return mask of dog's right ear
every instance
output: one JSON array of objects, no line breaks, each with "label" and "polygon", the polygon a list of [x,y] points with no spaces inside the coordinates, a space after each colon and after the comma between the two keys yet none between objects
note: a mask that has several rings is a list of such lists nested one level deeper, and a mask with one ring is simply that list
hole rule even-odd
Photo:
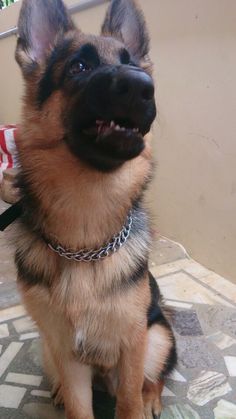
[{"label": "dog's right ear", "polygon": [[146,60],[148,66],[152,65],[149,59],[149,36],[144,16],[137,4],[136,0],[111,0],[102,28],[102,35],[114,37],[123,42],[126,46],[131,54],[137,59],[141,61]]},{"label": "dog's right ear", "polygon": [[18,39],[16,51],[16,60],[21,67],[24,75],[28,76],[37,65],[44,61],[50,51],[58,38],[70,30],[74,29],[73,23],[62,1],[60,0],[23,0],[18,25]]}]

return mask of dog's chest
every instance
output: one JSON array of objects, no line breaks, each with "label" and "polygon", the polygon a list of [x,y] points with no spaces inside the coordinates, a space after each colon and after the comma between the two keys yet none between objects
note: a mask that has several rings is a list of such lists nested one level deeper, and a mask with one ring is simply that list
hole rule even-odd
[{"label": "dog's chest", "polygon": [[63,271],[60,283],[60,298],[65,299],[63,304],[67,309],[67,314],[73,327],[72,337],[73,335],[73,350],[79,360],[86,363],[109,368],[115,365],[118,361],[122,345],[127,344],[126,339],[131,337],[133,325],[139,323],[139,316],[135,296],[135,291],[131,289],[126,292],[119,289],[114,285],[114,289],[108,285],[111,280],[114,273],[109,266],[109,271],[108,273],[105,266],[94,274],[94,269],[84,264],[72,264]]},{"label": "dog's chest", "polygon": [[129,327],[129,323],[123,313],[120,313],[120,308],[112,307],[106,307],[106,302],[104,302],[104,307],[93,306],[80,313],[80,317],[78,319],[77,326],[75,329],[74,340],[75,352],[77,356],[83,362],[89,363],[109,368],[116,364],[120,355],[120,351],[124,338],[127,334],[127,330]]}]

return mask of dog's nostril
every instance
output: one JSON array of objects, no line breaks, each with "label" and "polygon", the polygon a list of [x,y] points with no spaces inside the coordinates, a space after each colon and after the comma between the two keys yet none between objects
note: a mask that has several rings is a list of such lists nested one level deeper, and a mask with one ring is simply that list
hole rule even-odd
[{"label": "dog's nostril", "polygon": [[149,86],[145,86],[145,88],[143,88],[142,93],[142,98],[147,101],[153,99],[154,95],[154,86],[150,84]]}]

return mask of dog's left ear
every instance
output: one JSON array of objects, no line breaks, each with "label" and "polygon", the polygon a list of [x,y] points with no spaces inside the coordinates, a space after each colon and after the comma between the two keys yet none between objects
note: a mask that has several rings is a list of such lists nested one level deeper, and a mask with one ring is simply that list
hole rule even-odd
[{"label": "dog's left ear", "polygon": [[141,60],[148,61],[149,57],[149,36],[144,16],[134,0],[112,0],[104,21],[102,28],[102,35],[115,37],[123,42],[133,57],[141,61]]},{"label": "dog's left ear", "polygon": [[26,75],[38,64],[44,61],[48,54],[52,49],[58,38],[70,30],[75,28],[62,0],[23,0],[18,25],[18,39],[16,51],[16,59],[23,71],[23,74]]}]

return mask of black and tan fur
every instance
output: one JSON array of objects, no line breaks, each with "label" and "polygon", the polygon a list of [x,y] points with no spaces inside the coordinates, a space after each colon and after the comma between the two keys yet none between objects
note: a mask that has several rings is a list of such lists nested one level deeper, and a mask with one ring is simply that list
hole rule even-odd
[{"label": "black and tan fur", "polygon": [[[150,419],[160,414],[163,379],[172,369],[176,359],[174,337],[160,306],[160,294],[155,281],[148,271],[148,260],[151,238],[148,216],[142,206],[142,194],[152,174],[152,162],[149,131],[155,116],[148,34],[142,13],[133,0],[112,0],[100,36],[85,35],[75,27],[60,0],[23,0],[20,18],[16,58],[22,70],[26,87],[22,123],[18,141],[19,157],[22,169],[19,181],[22,194],[23,214],[17,228],[16,249],[16,263],[18,271],[18,282],[27,310],[38,325],[43,340],[45,367],[52,382],[56,404],[64,403],[68,419],[93,419],[92,402],[92,382],[96,373],[103,375],[109,389],[117,398],[116,418],[121,419]],[[70,261],[57,255],[48,247],[48,243],[59,243],[69,249],[98,248],[120,231],[131,208],[133,208],[133,224],[130,236],[125,245],[116,253],[100,261],[87,263]],[[127,125],[125,132],[106,131],[96,138],[85,135],[84,128],[88,128],[93,118],[109,121],[117,118],[140,129],[135,135]],[[144,87],[136,94],[138,78]],[[129,92],[137,95],[130,101]]]}]

